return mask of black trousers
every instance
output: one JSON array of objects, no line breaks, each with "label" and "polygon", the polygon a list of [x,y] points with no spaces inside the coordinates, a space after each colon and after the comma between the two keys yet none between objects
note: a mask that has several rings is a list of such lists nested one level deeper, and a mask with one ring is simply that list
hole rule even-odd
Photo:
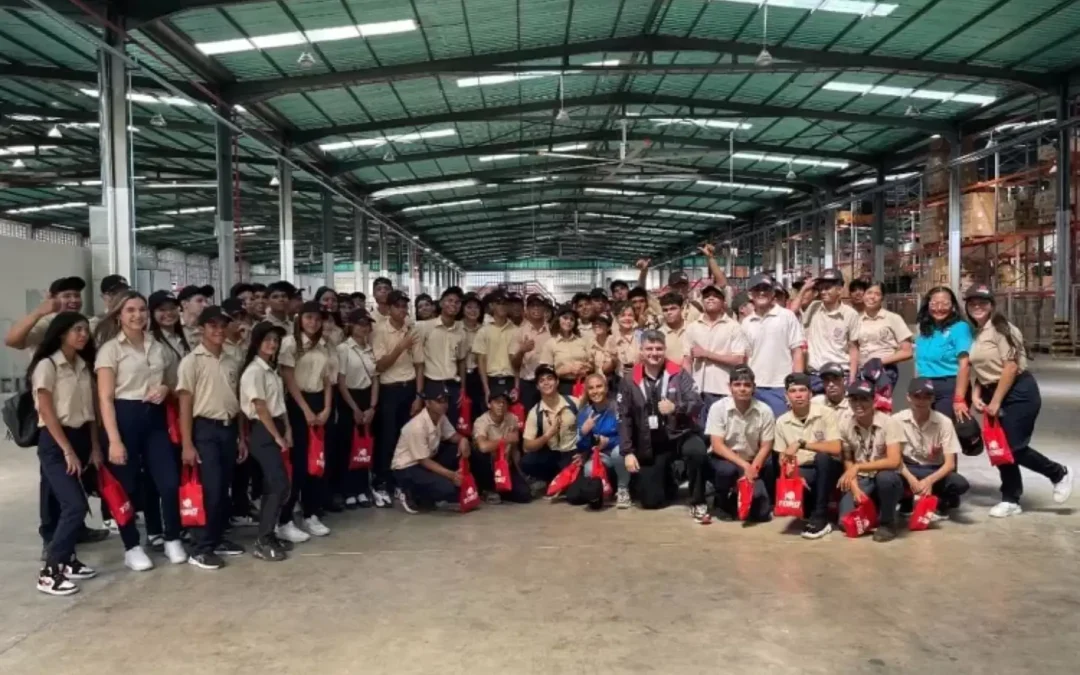
[{"label": "black trousers", "polygon": [[[657,442],[655,438],[653,444],[653,456],[645,459],[638,457],[640,471],[631,478],[631,491],[635,493],[642,509],[661,509],[672,503],[677,495],[678,487],[672,474],[672,463],[678,459],[687,460],[688,474],[692,462],[700,460],[706,448],[704,436],[692,432],[687,433],[676,439]],[[700,503],[704,503],[704,472],[698,467],[696,480],[702,482]],[[691,490],[693,496],[694,487],[692,483]]]},{"label": "black trousers", "polygon": [[528,478],[548,483],[574,459],[576,452],[560,452],[546,447],[536,451],[523,453],[519,468]]},{"label": "black trousers", "polygon": [[[38,452],[42,482],[48,491],[45,502],[55,505],[48,522],[54,525],[46,544],[46,563],[52,566],[67,563],[74,555],[78,534],[89,509],[86,496],[78,475],[68,475],[62,449],[46,428],[42,428],[39,435]],[[88,464],[91,450],[91,425],[87,424],[77,428],[64,427],[64,433],[83,467]]]},{"label": "black trousers", "polygon": [[[495,492],[494,469],[493,471],[494,453],[484,453],[474,446],[470,458],[470,468],[476,480],[478,489],[482,492]],[[512,458],[508,458],[510,466],[511,488],[510,492],[500,492],[499,494],[503,500],[518,503],[528,503],[532,500],[528,481],[518,465]]]},{"label": "black trousers", "polygon": [[465,386],[466,395],[471,399],[472,407],[472,417],[471,422],[475,422],[487,409],[482,380],[478,369],[474,368],[472,371],[468,371],[466,375]]},{"label": "black trousers", "polygon": [[[109,463],[109,469],[122,485],[129,498],[136,499],[142,493],[139,488],[140,477],[144,475],[155,483],[157,493],[160,497],[161,513],[165,539],[171,541],[179,538],[180,528],[179,499],[179,470],[175,458],[175,450],[168,436],[164,406],[133,400],[114,400],[114,407],[119,434],[127,452],[126,464],[120,465]],[[140,535],[134,519],[119,530],[126,551],[140,544]]]},{"label": "black trousers", "polygon": [[828,502],[843,472],[843,464],[836,458],[827,453],[816,453],[813,463],[799,466],[799,470],[809,489],[805,495],[804,511],[811,521],[824,522],[828,521]]},{"label": "black trousers", "polygon": [[[1019,374],[1002,401],[999,420],[1011,448],[1015,464],[997,466],[1001,480],[1001,492],[1003,501],[1018,503],[1023,492],[1023,484],[1020,468],[1024,467],[1049,479],[1054,484],[1063,479],[1066,473],[1065,466],[1051,460],[1030,446],[1030,442],[1041,407],[1041,393],[1034,377],[1029,371]],[[998,385],[994,383],[983,388],[983,400],[989,402]]]},{"label": "black trousers", "polygon": [[[932,488],[932,494],[942,499],[938,510],[942,512],[946,511],[950,508],[950,504],[959,504],[958,499],[969,490],[970,486],[966,478],[954,471],[935,483]],[[906,469],[918,479],[923,479],[938,471],[939,466],[905,463]],[[910,512],[913,505],[913,497],[900,498],[901,511]]]},{"label": "black trousers", "polygon": [[535,380],[527,380],[521,379],[519,385],[519,399],[526,411],[530,410],[538,404],[541,397]]},{"label": "black trousers", "polygon": [[[956,377],[939,377],[935,378],[930,378],[934,386],[934,396],[933,409],[947,416],[955,423],[956,421],[953,406],[953,400],[956,389]],[[969,387],[966,396],[967,403],[970,407],[971,401],[971,387]]]},{"label": "black trousers", "polygon": [[230,513],[229,491],[238,453],[238,425],[235,419],[225,422],[198,417],[193,422],[193,440],[200,460],[199,469],[203,490],[206,525],[196,534],[195,553],[213,553],[215,547],[221,543]]},{"label": "black trousers", "polygon": [[460,408],[459,401],[462,389],[461,383],[456,380],[437,380],[425,378],[425,383],[429,382],[443,385],[448,392],[449,396],[446,417],[452,426],[456,427],[459,417]]},{"label": "black trousers", "polygon": [[[410,496],[417,505],[424,507],[433,507],[439,502],[456,502],[459,495],[459,488],[449,479],[417,464],[406,468],[394,471],[396,484]],[[451,470],[456,471],[459,464],[456,443],[442,442],[432,460]]]},{"label": "black trousers", "polygon": [[[735,490],[738,479],[744,475],[743,469],[732,462],[710,453],[709,465],[712,470],[715,493],[715,508],[724,510],[733,516],[737,516],[737,494]],[[769,484],[776,482],[770,462],[764,462],[754,486],[750,515],[751,520],[764,522],[771,519],[772,505],[768,489]]]},{"label": "black trousers", "polygon": [[[293,433],[293,446],[291,454],[293,480],[289,497],[279,518],[280,525],[291,521],[295,505],[299,502],[302,508],[303,517],[317,516],[322,514],[325,505],[326,487],[325,472],[323,477],[311,476],[308,471],[308,426],[302,410],[290,397],[286,403],[288,417]],[[302,392],[303,397],[313,413],[317,414],[323,411],[324,401],[324,392]],[[333,441],[329,438],[324,438],[324,447]]]},{"label": "black trousers", "polygon": [[380,385],[380,399],[377,411],[378,433],[373,465],[372,486],[389,490],[395,486],[394,477],[390,467],[401,430],[410,418],[411,407],[416,397],[416,388],[415,381]]},{"label": "black trousers", "polygon": [[231,513],[235,516],[251,516],[251,489],[254,479],[254,473],[258,471],[258,462],[250,456],[234,468],[230,491],[231,501]]},{"label": "black trousers", "polygon": [[[356,496],[367,492],[370,487],[370,469],[349,470],[349,463],[352,447],[353,430],[357,425],[352,409],[343,403],[338,410],[338,432],[337,436],[345,451],[339,455],[339,464],[335,472],[338,477],[337,482],[330,485],[330,489],[336,494],[344,496]],[[350,394],[352,398],[362,411],[366,411],[370,408],[371,394],[371,387],[364,389],[350,389]],[[374,417],[371,426],[375,427],[378,419]]]},{"label": "black trousers", "polygon": [[[271,535],[280,521],[281,511],[290,498],[290,483],[286,470],[284,457],[280,446],[275,442],[273,434],[258,420],[253,420],[251,426],[249,445],[251,462],[259,466],[263,480],[263,495],[261,499],[258,536],[264,538]],[[278,434],[283,436],[286,428],[285,417],[273,419]]]}]

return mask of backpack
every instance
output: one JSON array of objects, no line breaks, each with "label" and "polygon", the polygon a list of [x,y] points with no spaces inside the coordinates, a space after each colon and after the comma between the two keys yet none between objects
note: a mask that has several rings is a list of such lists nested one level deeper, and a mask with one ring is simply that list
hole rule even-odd
[{"label": "backpack", "polygon": [[[537,403],[535,408],[536,416],[536,432],[538,437],[543,435],[543,422],[544,418],[541,407],[542,403]],[[561,396],[576,419],[578,412],[578,408],[571,397],[564,394]]]},{"label": "backpack", "polygon": [[4,423],[7,427],[9,436],[18,447],[27,448],[37,446],[39,437],[38,416],[31,390],[11,395],[4,403],[0,412]]}]

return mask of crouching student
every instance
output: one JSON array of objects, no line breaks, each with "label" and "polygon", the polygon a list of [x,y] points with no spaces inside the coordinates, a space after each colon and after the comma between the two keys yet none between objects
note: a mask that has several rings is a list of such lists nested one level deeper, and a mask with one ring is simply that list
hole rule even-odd
[{"label": "crouching student", "polygon": [[430,509],[443,502],[457,504],[462,478],[458,469],[460,457],[470,457],[471,446],[469,440],[459,434],[446,416],[450,395],[445,385],[439,381],[426,384],[420,396],[425,405],[424,410],[409,420],[401,430],[391,464],[395,483],[399,489],[397,496],[398,504],[406,513],[417,514],[419,508]]},{"label": "crouching student", "polygon": [[[473,426],[473,440],[476,451],[471,456],[471,467],[479,489],[489,504],[496,504],[506,501],[517,503],[527,503],[532,501],[528,482],[520,468],[521,454],[521,435],[518,428],[518,419],[508,413],[510,391],[496,387],[491,390],[488,410],[476,420]],[[500,493],[495,490],[494,458],[500,442],[504,442],[506,458],[510,468],[511,490]]]},{"label": "crouching student", "polygon": [[825,406],[811,402],[811,377],[802,373],[791,373],[785,379],[786,396],[791,409],[777,420],[774,447],[779,456],[781,473],[794,463],[810,490],[803,508],[809,516],[802,533],[803,538],[818,539],[833,531],[828,519],[828,501],[843,470],[840,462],[842,447],[836,414]]},{"label": "crouching student", "polygon": [[[903,461],[900,472],[915,496],[939,496],[939,511],[931,516],[931,522],[948,518],[948,509],[958,507],[960,496],[969,490],[969,482],[956,471],[956,458],[961,449],[951,419],[934,409],[935,396],[934,383],[930,378],[920,378],[911,379],[908,389],[909,409],[894,414],[891,418],[898,423],[903,436]],[[912,509],[912,499],[908,498],[901,503],[901,513],[910,513]]]},{"label": "crouching student", "polygon": [[202,342],[182,359],[179,366],[177,391],[179,400],[183,463],[188,466],[198,466],[203,489],[206,524],[197,535],[193,553],[187,562],[202,569],[215,570],[224,566],[223,556],[235,556],[244,554],[244,548],[224,537],[231,509],[229,490],[235,465],[247,458],[247,435],[238,423],[240,405],[237,395],[239,365],[225,350],[226,326],[232,320],[220,307],[210,306],[202,311],[197,320]]},{"label": "crouching student", "polygon": [[857,501],[865,497],[874,499],[878,506],[879,526],[873,536],[873,541],[885,543],[896,538],[895,522],[897,506],[903,494],[903,484],[900,474],[903,435],[898,422],[884,413],[874,409],[874,386],[866,382],[857,382],[849,387],[847,392],[852,414],[841,419],[840,426],[845,471],[838,484],[844,493],[839,510],[841,518],[855,508]]},{"label": "crouching student", "polygon": [[[535,483],[547,484],[564,468],[574,460],[577,438],[576,419],[579,405],[570,396],[559,392],[559,379],[554,368],[544,362],[536,370],[536,381],[541,401],[528,411],[524,432],[523,455],[520,466],[524,474]],[[541,486],[537,485],[533,488],[539,490]]]},{"label": "crouching student", "polygon": [[[711,449],[710,462],[715,490],[715,513],[720,520],[733,520],[736,515],[735,487],[738,479],[744,478],[753,482],[753,494],[749,521],[766,522],[771,519],[771,506],[767,485],[774,478],[770,460],[775,436],[775,419],[769,405],[755,397],[755,380],[753,371],[747,366],[738,366],[731,372],[731,396],[717,401],[708,411],[705,433],[710,437]],[[705,509],[703,514],[695,514],[695,519],[703,523],[709,522],[709,514]]]},{"label": "crouching student", "polygon": [[825,363],[819,370],[818,374],[825,392],[815,395],[812,399],[812,403],[824,406],[832,410],[837,416],[838,425],[852,415],[852,409],[847,397],[847,379],[842,366],[834,362]]},{"label": "crouching student", "polygon": [[255,326],[243,365],[239,388],[241,411],[250,422],[249,443],[250,456],[259,466],[263,479],[263,490],[260,506],[257,538],[253,550],[254,557],[271,562],[284,560],[293,543],[279,539],[276,532],[281,512],[290,495],[290,483],[285,464],[293,444],[293,437],[287,415],[283,383],[277,368],[277,358],[281,341],[285,334],[285,329],[268,322],[262,322]]},{"label": "crouching student", "polygon": [[599,373],[594,373],[585,379],[586,400],[577,417],[578,436],[576,445],[579,452],[583,454],[584,465],[583,472],[587,477],[592,475],[592,452],[595,447],[600,447],[600,460],[609,472],[615,471],[616,505],[618,509],[628,509],[632,505],[629,489],[631,476],[620,450],[619,423],[617,407],[609,391],[607,378]]}]

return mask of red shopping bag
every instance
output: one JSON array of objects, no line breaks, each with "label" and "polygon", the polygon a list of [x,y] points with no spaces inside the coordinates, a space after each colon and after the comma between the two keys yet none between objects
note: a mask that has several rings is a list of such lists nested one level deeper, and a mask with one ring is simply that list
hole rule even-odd
[{"label": "red shopping bag", "polygon": [[938,497],[931,495],[932,496],[922,497],[915,500],[914,508],[909,520],[909,530],[914,531],[919,531],[928,529],[931,523],[931,515],[935,512],[938,507],[939,502]]},{"label": "red shopping bag", "polygon": [[472,430],[472,401],[468,396],[464,396],[461,401],[459,408],[458,419],[456,423],[456,428],[459,434],[467,438],[471,436]]},{"label": "red shopping bag", "polygon": [[776,490],[776,502],[773,514],[778,517],[788,516],[799,518],[803,517],[804,484],[797,465],[792,461],[782,461],[781,476],[777,479]]},{"label": "red shopping bag", "polygon": [[322,477],[325,472],[325,427],[321,426],[310,426],[308,430],[307,467],[309,475],[313,477]]},{"label": "red shopping bag", "polygon": [[170,399],[165,404],[165,409],[168,433],[171,442],[175,445],[180,445],[182,440],[180,429],[178,405],[176,401]]},{"label": "red shopping bag", "polygon": [[459,463],[459,470],[462,480],[459,492],[459,505],[461,513],[466,513],[477,508],[480,504],[480,497],[475,480],[470,471],[467,457],[461,457]]},{"label": "red shopping bag", "polygon": [[349,464],[349,470],[353,470],[370,469],[372,461],[373,445],[373,439],[366,431],[362,435],[358,427],[354,427]]},{"label": "red shopping bag", "polygon": [[571,486],[577,479],[581,472],[581,463],[575,460],[566,467],[552,480],[547,489],[546,496],[553,497],[563,492]]},{"label": "red shopping bag", "polygon": [[508,412],[517,420],[519,431],[523,431],[526,424],[527,414],[523,405],[521,402],[516,402],[509,406]]},{"label": "red shopping bag", "polygon": [[291,486],[293,480],[293,467],[291,455],[291,448],[281,448],[281,455],[287,478]]},{"label": "red shopping bag", "polygon": [[612,495],[613,491],[611,484],[608,478],[607,470],[601,459],[601,454],[599,446],[593,448],[591,474],[590,478],[600,479],[602,484],[602,493],[604,498],[608,498]]},{"label": "red shopping bag", "polygon": [[749,516],[753,499],[754,482],[742,476],[737,482],[737,504],[738,520],[742,521],[746,521]]},{"label": "red shopping bag", "polygon": [[873,500],[863,495],[853,510],[843,517],[841,523],[846,535],[851,538],[856,538],[871,531],[878,526],[878,512]]},{"label": "red shopping bag", "polygon": [[493,463],[494,481],[495,490],[498,492],[509,492],[512,488],[512,482],[509,462],[506,455],[506,444],[505,440],[500,440],[497,446]]},{"label": "red shopping bag", "polygon": [[874,400],[874,409],[889,414],[893,413],[893,401],[892,397],[893,389],[891,384],[875,391]]},{"label": "red shopping bag", "polygon": [[204,506],[204,492],[199,476],[197,467],[185,465],[182,469],[179,490],[181,526],[186,528],[191,527],[206,527],[206,514]]},{"label": "red shopping bag", "polygon": [[582,398],[585,393],[584,379],[578,379],[574,384],[571,393],[572,397],[577,398]]},{"label": "red shopping bag", "polygon": [[992,466],[1008,465],[1016,463],[1004,431],[998,419],[989,415],[984,415],[982,434],[988,457]]},{"label": "red shopping bag", "polygon": [[106,503],[111,514],[118,526],[122,527],[131,522],[134,516],[134,509],[131,501],[120,483],[104,464],[98,468],[98,485],[100,498]]}]

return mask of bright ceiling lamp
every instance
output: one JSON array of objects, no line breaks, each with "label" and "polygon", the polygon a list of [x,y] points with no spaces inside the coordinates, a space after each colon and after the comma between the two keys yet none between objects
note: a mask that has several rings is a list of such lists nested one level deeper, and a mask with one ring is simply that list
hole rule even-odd
[{"label": "bright ceiling lamp", "polygon": [[722,0],[726,2],[759,6],[766,5],[770,7],[795,9],[814,12],[819,11],[855,15],[863,17],[887,17],[897,8],[898,4],[860,0]]},{"label": "bright ceiling lamp", "polygon": [[657,209],[657,213],[668,215],[727,220],[736,220],[735,216],[729,214],[690,210],[671,209],[667,208]]},{"label": "bright ceiling lamp", "polygon": [[304,32],[297,31],[234,39],[199,43],[195,45],[198,50],[207,55],[216,55],[301,45],[311,43],[327,42],[394,34],[415,31],[418,25],[411,19],[354,25],[348,25],[316,29]]},{"label": "bright ceiling lamp", "polygon": [[589,217],[625,221],[629,221],[633,219],[632,217],[622,215],[596,212],[586,212],[581,215]]},{"label": "bright ceiling lamp", "polygon": [[17,208],[7,210],[6,213],[13,215],[34,213],[39,212],[88,207],[88,202],[67,202],[65,203],[50,204]]},{"label": "bright ceiling lamp", "polygon": [[835,168],[843,169],[849,166],[849,162],[831,160],[815,159],[794,157],[785,155],[747,152],[737,152],[732,156],[736,159],[776,163],[802,166]]},{"label": "bright ceiling lamp", "polygon": [[319,145],[320,150],[327,152],[356,147],[379,147],[388,143],[408,143],[423,140],[448,137],[457,135],[456,129],[451,128],[386,136],[374,138],[366,138]]},{"label": "bright ceiling lamp", "polygon": [[49,145],[38,146],[30,145],[19,145],[13,146],[0,147],[0,156],[27,154],[32,154],[36,152],[56,149],[57,146]]},{"label": "bright ceiling lamp", "polygon": [[137,232],[141,232],[156,231],[173,229],[175,226],[172,224],[160,224],[156,225],[151,225],[138,227],[134,230]]},{"label": "bright ceiling lamp", "polygon": [[557,202],[548,202],[550,203],[534,204],[508,208],[507,211],[521,211],[543,209],[555,207],[561,205]]},{"label": "bright ceiling lamp", "polygon": [[587,187],[582,190],[586,193],[597,194],[601,194],[621,196],[647,196],[647,193],[640,192],[636,191],[615,189],[605,188]]},{"label": "bright ceiling lamp", "polygon": [[532,183],[543,182],[549,179],[547,176],[535,176],[527,178],[516,179],[511,182],[515,183]]},{"label": "bright ceiling lamp", "polygon": [[550,152],[570,152],[589,149],[591,143],[585,142],[583,143],[572,143],[552,147]]},{"label": "bright ceiling lamp", "polygon": [[[195,107],[199,104],[182,97],[172,96],[158,96],[137,92],[129,92],[127,96],[127,100],[134,103],[165,105],[177,107]],[[78,91],[84,95],[89,97],[96,98],[100,95],[97,89],[82,88]]]},{"label": "bright ceiling lamp", "polygon": [[163,211],[161,212],[167,215],[188,215],[193,214],[208,213],[216,211],[216,207],[212,206],[206,206],[204,207],[189,207]]},{"label": "bright ceiling lamp", "polygon": [[663,176],[646,176],[623,179],[621,182],[631,184],[636,183],[640,184],[655,183],[686,182],[694,182],[696,179],[691,175],[667,175]]},{"label": "bright ceiling lamp", "polygon": [[716,119],[673,118],[649,118],[648,121],[658,126],[677,125],[686,125],[695,126],[701,128],[718,128],[740,130],[746,130],[752,128],[752,124],[740,122]]},{"label": "bright ceiling lamp", "polygon": [[[886,182],[892,182],[904,180],[920,175],[919,172],[903,172],[903,173],[888,175],[885,178]],[[853,182],[848,185],[851,187],[855,187],[859,186],[872,185],[876,183],[876,177],[868,177]]]},{"label": "bright ceiling lamp", "polygon": [[707,186],[728,188],[734,190],[750,190],[788,194],[794,192],[793,188],[779,187],[757,184],[707,180],[699,180],[694,183],[700,185]]},{"label": "bright ceiling lamp", "polygon": [[172,182],[157,182],[147,183],[139,187],[146,189],[215,189],[219,186],[214,182],[195,182],[197,181],[187,182],[174,181]]},{"label": "bright ceiling lamp", "polygon": [[996,97],[983,95],[969,94],[936,90],[886,86],[836,81],[832,81],[822,86],[825,90],[859,94],[864,95],[877,95],[898,98],[908,98],[970,104],[984,106],[988,105],[996,101]]},{"label": "bright ceiling lamp", "polygon": [[486,155],[478,157],[477,160],[484,163],[502,161],[519,158],[525,156],[524,154],[520,153],[503,153],[505,154]]},{"label": "bright ceiling lamp", "polygon": [[482,200],[478,198],[463,200],[440,203],[427,204],[412,206],[401,209],[401,212],[413,212],[433,209],[446,208],[474,204],[483,204]]},{"label": "bright ceiling lamp", "polygon": [[387,188],[373,192],[371,196],[376,199],[383,199],[392,196],[434,191],[472,187],[478,184],[478,181],[474,179],[463,179],[459,180],[420,184],[416,185]]},{"label": "bright ceiling lamp", "polygon": [[[459,88],[464,88],[495,85],[527,80],[564,75],[574,75],[584,73],[579,70],[546,70],[542,71],[517,72],[486,75],[473,77],[459,78],[456,83]],[[592,67],[608,67],[621,65],[619,60],[606,60],[595,62],[588,62],[582,65]]]},{"label": "bright ceiling lamp", "polygon": [[1032,128],[1053,124],[1057,122],[1056,117],[1042,120],[1028,122],[1010,123],[1001,124],[993,129],[994,132],[999,133],[1022,130]]}]

